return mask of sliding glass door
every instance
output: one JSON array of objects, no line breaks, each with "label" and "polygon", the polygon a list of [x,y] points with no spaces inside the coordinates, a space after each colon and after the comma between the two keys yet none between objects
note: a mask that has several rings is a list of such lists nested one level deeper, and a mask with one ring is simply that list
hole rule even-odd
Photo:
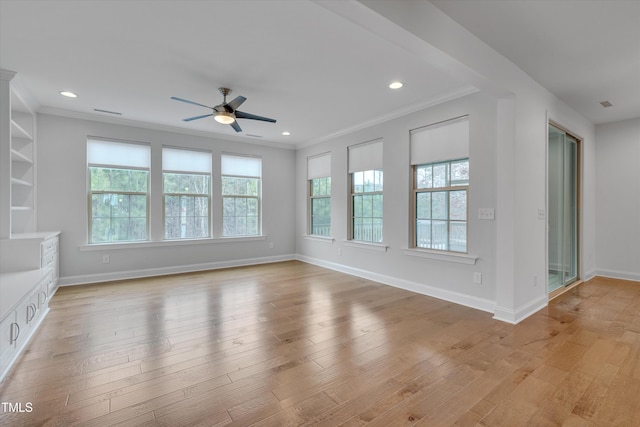
[{"label": "sliding glass door", "polygon": [[579,194],[579,140],[558,127],[549,124],[548,170],[548,292],[550,293],[569,285],[578,279],[578,246]]}]

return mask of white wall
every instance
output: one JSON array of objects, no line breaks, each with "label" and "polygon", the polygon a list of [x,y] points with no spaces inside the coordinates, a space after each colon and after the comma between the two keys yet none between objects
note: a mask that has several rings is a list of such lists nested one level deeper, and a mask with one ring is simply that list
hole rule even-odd
[{"label": "white wall", "polygon": [[597,201],[597,275],[640,281],[640,118],[620,122],[598,125],[596,129]]},{"label": "white wall", "polygon": [[[472,84],[497,99],[496,127],[497,159],[495,163],[497,182],[495,189],[496,222],[495,247],[495,316],[501,320],[516,322],[547,305],[547,218],[539,216],[539,210],[545,211],[547,204],[546,170],[548,121],[552,120],[583,139],[583,179],[581,260],[580,271],[582,279],[590,277],[594,273],[595,233],[595,141],[593,124],[564,104],[515,65],[492,49],[427,1],[404,2],[401,9],[391,2],[361,0],[357,3],[327,2],[323,4],[386,39],[417,55],[435,56],[449,72],[465,78]],[[460,277],[458,273],[448,273],[452,269],[444,265],[428,270],[431,277]],[[379,266],[387,274],[393,274],[397,267]],[[363,7],[370,9],[368,14],[362,14]],[[406,228],[402,233],[402,239],[407,235]],[[457,289],[462,290],[463,284],[459,284]],[[485,299],[490,293],[482,293]]]},{"label": "white wall", "polygon": [[[472,95],[361,130],[297,151],[297,195],[296,225],[297,252],[302,259],[404,288],[473,306],[480,309],[492,311],[495,298],[495,272],[496,258],[495,249],[496,221],[478,219],[478,208],[496,208],[496,99],[480,93]],[[469,114],[470,128],[470,170],[468,244],[468,254],[478,258],[475,266],[409,255],[405,252],[410,246],[410,215],[411,171],[409,159],[409,130],[457,117]],[[388,246],[387,252],[347,244],[348,210],[349,197],[348,193],[347,146],[378,138],[383,138],[384,195],[384,244]],[[331,151],[332,180],[331,217],[333,243],[305,237],[307,226],[307,194],[306,173],[307,157]],[[474,271],[482,273],[483,285],[473,284]]]},{"label": "white wall", "polygon": [[[238,265],[292,258],[295,251],[294,233],[290,225],[295,221],[293,209],[294,203],[295,152],[291,150],[201,137],[94,121],[40,114],[38,118],[37,182],[38,230],[61,230],[61,284],[71,284]],[[88,215],[86,149],[87,135],[150,143],[152,150],[152,163],[161,168],[161,148],[162,144],[212,150],[214,162],[213,187],[219,184],[219,160],[221,152],[258,155],[262,156],[263,168],[263,192],[262,215],[264,238],[250,241],[220,239],[198,244],[160,244],[153,246],[111,249],[107,246],[87,247],[87,229]],[[161,194],[152,188],[150,208],[161,210]],[[220,201],[214,194],[212,211],[216,221],[221,215]],[[102,264],[103,255],[110,255],[110,264]],[[161,230],[162,225],[150,224],[152,231]],[[161,231],[156,233],[155,239],[161,240]],[[152,169],[152,175],[161,169]],[[161,214],[151,218],[162,219]]]}]

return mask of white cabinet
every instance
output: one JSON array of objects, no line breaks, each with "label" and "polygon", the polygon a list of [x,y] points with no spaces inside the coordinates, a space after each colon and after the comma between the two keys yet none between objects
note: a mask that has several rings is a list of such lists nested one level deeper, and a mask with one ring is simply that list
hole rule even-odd
[{"label": "white cabinet", "polygon": [[[4,314],[0,318],[0,381],[2,380],[22,352],[24,348],[48,312],[48,305],[50,294],[48,290],[53,280],[53,273],[52,269],[35,270],[0,274],[0,293],[3,297],[0,301],[0,311]],[[33,285],[25,292],[25,286],[28,282]]]},{"label": "white cabinet", "polygon": [[48,311],[48,302],[57,289],[59,273],[59,232],[40,232],[42,233],[17,234],[11,239],[0,240],[0,251],[2,255],[0,261],[0,380],[4,377],[20,354]]}]

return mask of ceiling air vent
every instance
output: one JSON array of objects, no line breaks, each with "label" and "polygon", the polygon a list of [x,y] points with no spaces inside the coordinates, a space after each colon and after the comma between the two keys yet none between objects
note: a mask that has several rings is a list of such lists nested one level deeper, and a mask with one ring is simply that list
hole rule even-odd
[{"label": "ceiling air vent", "polygon": [[99,109],[94,109],[94,111],[102,113],[105,113],[115,115],[122,115],[122,113],[118,112],[111,111],[107,110]]},{"label": "ceiling air vent", "polygon": [[609,101],[603,101],[599,103],[605,108],[611,107],[614,105]]}]

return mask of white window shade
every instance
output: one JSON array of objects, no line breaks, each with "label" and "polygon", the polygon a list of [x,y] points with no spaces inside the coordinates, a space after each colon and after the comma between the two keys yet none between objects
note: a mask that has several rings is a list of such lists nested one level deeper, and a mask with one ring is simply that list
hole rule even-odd
[{"label": "white window shade", "polygon": [[348,153],[349,173],[370,170],[379,170],[383,169],[383,140],[377,140],[377,141],[360,144],[348,147]]},{"label": "white window shade", "polygon": [[413,130],[410,132],[411,140],[410,148],[411,150],[411,164],[414,165],[432,163],[442,161],[460,159],[469,157],[469,121],[468,117],[462,117]]},{"label": "white window shade", "polygon": [[150,146],[141,144],[89,139],[87,143],[87,163],[90,165],[95,165],[121,167],[129,167],[150,169]]},{"label": "white window shade", "polygon": [[326,153],[321,155],[313,156],[308,158],[308,179],[322,178],[331,176],[331,153]]},{"label": "white window shade", "polygon": [[255,157],[232,155],[223,155],[221,157],[221,175],[236,176],[253,177],[260,178],[261,176],[261,158]]},{"label": "white window shade", "polygon": [[189,150],[164,147],[162,160],[164,171],[183,172],[193,172],[210,174],[212,171],[212,152]]}]

